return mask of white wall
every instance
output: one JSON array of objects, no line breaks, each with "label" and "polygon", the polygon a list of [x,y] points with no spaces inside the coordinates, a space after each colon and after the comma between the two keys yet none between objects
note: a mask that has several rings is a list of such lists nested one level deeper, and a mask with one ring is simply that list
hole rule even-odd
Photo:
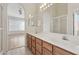
[{"label": "white wall", "polygon": [[[24,18],[24,10],[21,4],[13,3],[9,3],[7,7],[7,10],[8,16],[12,16],[17,17]],[[19,10],[20,9],[21,7],[22,13],[20,16],[18,9]]]}]

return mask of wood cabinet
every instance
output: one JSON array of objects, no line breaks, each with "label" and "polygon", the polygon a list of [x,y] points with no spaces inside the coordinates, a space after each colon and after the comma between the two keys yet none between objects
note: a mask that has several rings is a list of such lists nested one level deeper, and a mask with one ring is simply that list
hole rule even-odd
[{"label": "wood cabinet", "polygon": [[45,48],[43,48],[43,55],[52,55],[52,52]]},{"label": "wood cabinet", "polygon": [[36,51],[34,47],[32,47],[32,52],[35,56],[36,52]]},{"label": "wood cabinet", "polygon": [[53,54],[56,55],[73,55],[73,53],[67,51],[56,46],[53,46]]},{"label": "wood cabinet", "polygon": [[31,51],[32,47],[32,42],[31,35],[27,34],[27,46]]},{"label": "wood cabinet", "polygon": [[52,50],[53,52],[52,48],[52,44],[50,44],[47,42],[43,41],[43,55],[52,55]]},{"label": "wood cabinet", "polygon": [[37,38],[36,39],[36,44],[41,45],[42,45],[42,40]]},{"label": "wood cabinet", "polygon": [[42,54],[42,40],[41,40],[37,38],[36,39],[36,52],[38,53],[39,51],[39,54]]},{"label": "wood cabinet", "polygon": [[32,52],[34,55],[75,55],[75,54],[68,51],[59,47],[49,43],[48,42],[33,36],[29,34],[27,34],[27,43],[28,47]]},{"label": "wood cabinet", "polygon": [[31,39],[32,41],[32,53],[35,54],[36,54],[36,39],[33,35]]},{"label": "wood cabinet", "polygon": [[36,55],[40,55],[42,54],[38,51],[36,51]]},{"label": "wood cabinet", "polygon": [[35,47],[36,43],[36,39],[33,35],[31,39],[32,39],[32,47],[36,48]]}]

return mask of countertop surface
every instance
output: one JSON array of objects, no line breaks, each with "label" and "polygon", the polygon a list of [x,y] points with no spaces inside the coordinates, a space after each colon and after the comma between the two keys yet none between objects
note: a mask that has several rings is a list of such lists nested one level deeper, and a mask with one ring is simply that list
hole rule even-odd
[{"label": "countertop surface", "polygon": [[[44,33],[33,34],[35,33],[27,33],[29,34],[36,37],[49,43],[57,46],[66,50],[75,54],[79,54],[79,37],[74,36],[70,35],[61,34],[55,33],[46,33],[42,32]],[[63,40],[63,37],[65,37],[69,40]]]}]

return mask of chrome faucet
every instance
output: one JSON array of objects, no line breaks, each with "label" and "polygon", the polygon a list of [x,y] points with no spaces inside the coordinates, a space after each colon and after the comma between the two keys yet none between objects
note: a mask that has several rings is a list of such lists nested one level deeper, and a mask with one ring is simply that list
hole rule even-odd
[{"label": "chrome faucet", "polygon": [[64,36],[63,36],[63,40],[69,40]]}]

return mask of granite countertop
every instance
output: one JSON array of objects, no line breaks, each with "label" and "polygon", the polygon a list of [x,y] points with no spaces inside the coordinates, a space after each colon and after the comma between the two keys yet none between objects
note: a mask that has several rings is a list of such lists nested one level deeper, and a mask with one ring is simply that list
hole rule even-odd
[{"label": "granite countertop", "polygon": [[[56,33],[40,33],[36,34],[32,33],[28,33],[40,39],[50,43],[64,49],[71,52],[75,54],[79,54],[79,44],[78,41],[79,43],[78,37],[75,37],[71,35],[60,34]],[[64,35],[67,39],[68,37],[68,40],[63,40]]]}]

